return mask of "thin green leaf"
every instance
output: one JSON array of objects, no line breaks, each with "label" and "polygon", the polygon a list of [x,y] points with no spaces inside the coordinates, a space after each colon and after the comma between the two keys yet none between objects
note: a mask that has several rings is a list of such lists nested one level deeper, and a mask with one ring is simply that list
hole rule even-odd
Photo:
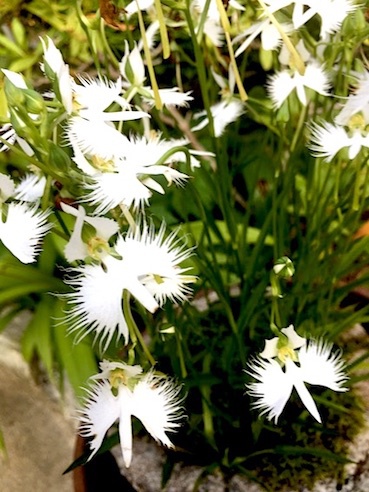
[{"label": "thin green leaf", "polygon": [[98,372],[98,368],[93,348],[91,342],[90,337],[83,338],[79,343],[75,343],[75,336],[68,334],[68,327],[66,323],[62,321],[65,317],[64,302],[58,299],[55,305],[54,319],[58,320],[54,329],[54,336],[56,348],[61,365],[65,370],[69,380],[77,396],[82,396],[86,393],[84,389],[90,377]]},{"label": "thin green leaf", "polygon": [[[96,454],[99,455],[109,450],[116,445],[119,444],[119,433],[115,431],[115,433],[105,438],[101,446]],[[63,472],[63,475],[68,473],[74,470],[74,469],[87,463],[88,460],[91,453],[87,451],[79,457]]]},{"label": "thin green leaf", "polygon": [[52,316],[56,299],[48,295],[43,295],[35,310],[34,314],[30,322],[26,328],[21,341],[21,347],[23,355],[26,361],[30,362],[35,351],[39,356],[51,380],[53,376],[53,349],[51,332],[53,328],[53,321]]}]

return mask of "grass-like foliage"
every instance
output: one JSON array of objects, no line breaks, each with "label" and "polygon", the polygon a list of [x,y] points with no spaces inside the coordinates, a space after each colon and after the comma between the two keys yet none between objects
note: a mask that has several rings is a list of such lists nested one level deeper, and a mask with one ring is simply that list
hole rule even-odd
[{"label": "grass-like foliage", "polygon": [[132,458],[132,432],[146,431],[169,450],[166,471],[176,459],[204,466],[204,475],[218,467],[227,476],[243,473],[270,490],[312,485],[317,478],[330,476],[343,481],[349,443],[363,426],[363,408],[354,383],[365,378],[368,350],[348,343],[351,327],[368,322],[369,198],[369,91],[367,6],[354,0],[224,2],[220,0],[142,1],[115,0],[3,2],[0,41],[0,209],[0,329],[5,329],[16,314],[25,309],[33,313],[22,340],[25,359],[40,366],[61,390],[66,375],[80,399],[80,432],[89,442],[92,456],[118,440],[105,437],[112,426],[117,426],[125,465],[129,468]]}]

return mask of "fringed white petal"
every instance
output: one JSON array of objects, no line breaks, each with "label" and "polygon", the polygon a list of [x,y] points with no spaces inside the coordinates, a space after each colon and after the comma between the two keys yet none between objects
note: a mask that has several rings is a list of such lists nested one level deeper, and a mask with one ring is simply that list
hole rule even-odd
[{"label": "fringed white petal", "polygon": [[302,379],[306,382],[310,384],[323,386],[335,391],[348,391],[343,385],[349,379],[344,370],[346,364],[341,357],[340,351],[332,352],[332,344],[321,341],[309,341],[307,346],[300,348],[299,355],[300,370],[302,374]]},{"label": "fringed white petal", "polygon": [[[172,87],[174,88],[159,89],[160,98],[164,106],[169,107],[173,106],[178,107],[189,107],[189,102],[193,100],[193,97],[190,95],[191,91],[185,93],[181,92],[178,87]],[[145,87],[145,91],[151,94],[151,98],[147,97],[143,97],[143,101],[151,107],[155,105],[154,93],[152,89]]]},{"label": "fringed white petal", "polygon": [[187,269],[180,268],[180,263],[186,260],[192,254],[192,250],[180,243],[174,231],[164,239],[165,227],[164,223],[156,234],[154,228],[145,223],[141,227],[137,227],[135,232],[130,231],[125,238],[121,238],[117,241],[116,250],[134,270],[137,277],[147,290],[156,300],[161,305],[168,299],[172,302],[183,302],[191,292],[188,284],[194,281],[194,277],[186,274]]},{"label": "fringed white petal", "polygon": [[67,138],[73,147],[77,146],[83,154],[96,155],[106,160],[113,160],[116,158],[127,158],[127,143],[128,139],[122,134],[112,125],[99,120],[95,121],[90,121],[80,117],[74,117],[70,119],[67,131]]},{"label": "fringed white petal", "polygon": [[310,149],[315,157],[322,157],[329,163],[340,150],[350,145],[350,139],[344,128],[327,122],[325,122],[321,125],[314,123],[311,126],[312,133],[311,134],[311,140]]},{"label": "fringed white petal", "polygon": [[290,74],[286,71],[282,71],[270,77],[267,86],[267,91],[273,102],[274,108],[278,109],[288,97],[295,87],[294,81]]},{"label": "fringed white petal", "polygon": [[40,176],[33,174],[27,174],[16,187],[14,195],[15,198],[21,201],[32,202],[36,202],[42,198],[45,189],[46,181],[45,176]]},{"label": "fringed white petal", "polygon": [[128,328],[123,315],[122,304],[122,293],[125,285],[124,272],[122,273],[121,262],[112,257],[108,257],[109,263],[108,267],[104,268],[100,265],[86,265],[70,270],[78,275],[74,277],[69,278],[66,282],[74,288],[74,292],[65,295],[69,304],[73,306],[68,313],[68,320],[70,324],[70,331],[78,331],[80,338],[93,331],[96,332],[96,336],[101,335],[101,344],[103,344],[103,349],[106,349],[116,332],[123,337],[126,343],[128,342]]},{"label": "fringed white petal", "polygon": [[249,374],[258,381],[248,385],[248,393],[257,400],[253,403],[253,407],[261,411],[261,415],[266,414],[267,419],[272,420],[276,423],[287,402],[290,397],[293,387],[293,382],[287,373],[283,371],[279,364],[274,360],[265,360],[258,358],[249,364]]},{"label": "fringed white petal", "polygon": [[142,209],[153,193],[138,179],[135,169],[128,165],[123,164],[124,168],[116,173],[100,173],[94,176],[91,183],[84,185],[89,192],[82,201],[92,205],[95,209],[94,213],[98,215],[105,214],[110,210],[121,204],[125,205],[127,208]]},{"label": "fringed white petal", "polygon": [[41,250],[40,242],[53,225],[47,222],[50,211],[39,212],[36,207],[32,207],[24,203],[11,203],[8,205],[7,216],[5,222],[0,221],[0,238],[3,243],[11,252],[15,256],[22,262],[26,264],[36,261],[36,257]]},{"label": "fringed white petal", "polygon": [[182,413],[182,401],[179,397],[181,386],[174,384],[171,380],[157,376],[150,372],[134,386],[132,405],[132,414],[140,420],[146,429],[154,439],[169,447],[173,446],[166,433],[175,431],[180,425],[179,421]]},{"label": "fringed white petal", "polygon": [[99,78],[93,78],[89,76],[84,76],[78,75],[79,84],[74,82],[72,85],[75,100],[81,108],[89,109],[93,113],[100,114],[118,98],[122,89],[120,78],[115,82],[101,77]]},{"label": "fringed white petal", "polygon": [[89,438],[93,438],[89,443],[92,453],[89,458],[90,460],[100,447],[107,431],[121,415],[121,404],[119,398],[113,395],[110,384],[106,381],[96,383],[92,389],[88,390],[88,395],[85,399],[84,407],[80,414],[80,434],[85,437]]}]

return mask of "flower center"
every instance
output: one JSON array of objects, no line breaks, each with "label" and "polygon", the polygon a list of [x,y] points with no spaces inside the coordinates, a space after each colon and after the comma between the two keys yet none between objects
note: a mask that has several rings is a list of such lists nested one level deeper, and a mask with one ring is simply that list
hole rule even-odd
[{"label": "flower center", "polygon": [[110,384],[113,389],[118,389],[118,388],[121,384],[126,385],[128,381],[128,379],[126,373],[123,369],[117,368],[110,371],[110,373],[109,380]]},{"label": "flower center", "polygon": [[93,155],[91,159],[91,164],[98,170],[104,172],[115,172],[116,169],[115,164],[113,160],[107,160],[97,155]]},{"label": "flower center", "polygon": [[90,256],[95,259],[99,260],[109,252],[110,248],[109,244],[106,240],[99,237],[92,237],[92,238],[88,240],[87,247],[89,255]]},{"label": "flower center", "polygon": [[367,129],[367,125],[364,117],[361,112],[351,116],[351,117],[347,125],[350,130],[353,131],[357,130],[364,131]]},{"label": "flower center", "polygon": [[159,285],[164,283],[164,280],[162,276],[161,278],[161,276],[157,274],[153,274],[153,277],[156,283],[159,284]]},{"label": "flower center", "polygon": [[280,348],[279,347],[277,356],[280,361],[284,364],[288,358],[296,362],[297,358],[295,351],[290,347],[288,346],[284,346]]}]

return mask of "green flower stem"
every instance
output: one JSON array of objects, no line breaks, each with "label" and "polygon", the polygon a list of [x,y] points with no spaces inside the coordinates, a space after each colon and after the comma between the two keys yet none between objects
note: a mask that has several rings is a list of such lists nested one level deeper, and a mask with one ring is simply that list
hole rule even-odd
[{"label": "green flower stem", "polygon": [[295,149],[298,142],[300,141],[302,132],[305,127],[305,121],[307,110],[307,106],[303,106],[302,111],[301,109],[300,113],[296,129],[295,129],[293,137],[290,148],[290,152],[293,153]]},{"label": "green flower stem", "polygon": [[205,68],[205,64],[202,51],[197,41],[197,39],[190,10],[190,0],[186,0],[186,5],[188,7],[184,11],[188,27],[189,28],[194,50],[195,59],[200,89],[204,106],[209,123],[208,125],[209,129],[210,135],[214,137],[214,130],[213,119],[212,114],[210,108],[211,106],[209,96],[209,86],[208,88],[206,73]]},{"label": "green flower stem", "polygon": [[352,163],[354,168],[355,168],[355,176],[354,191],[353,195],[352,208],[355,211],[359,211],[361,193],[360,195],[360,187],[362,183],[362,161],[361,156],[359,156],[354,160],[357,162]]},{"label": "green flower stem", "polygon": [[155,361],[148,348],[144,340],[140,331],[137,326],[132,314],[131,310],[130,301],[130,293],[126,290],[124,290],[123,295],[123,306],[124,316],[126,320],[129,332],[130,337],[133,344],[135,345],[139,343],[143,351],[151,365],[151,366],[155,366]]},{"label": "green flower stem", "polygon": [[57,228],[53,228],[53,233],[57,234],[60,237],[66,240],[69,240],[71,236],[71,233],[65,223],[59,211],[60,210],[54,209],[54,214],[62,230],[63,231],[58,231],[58,229]]},{"label": "green flower stem", "polygon": [[93,61],[98,73],[101,74],[101,65],[95,49],[95,48],[88,25],[89,23],[84,14],[81,7],[82,1],[80,0],[76,2],[76,8],[77,16],[80,22],[80,24],[86,35],[90,48]]},{"label": "green flower stem", "polygon": [[163,51],[163,57],[164,59],[168,59],[170,55],[170,48],[167,30],[166,28],[165,19],[162,8],[161,1],[159,0],[154,0],[155,7],[157,16],[158,17],[160,34]]},{"label": "green flower stem", "polygon": [[125,204],[121,203],[120,206],[120,208],[124,216],[133,232],[135,232],[137,227],[137,225],[127,206]]},{"label": "green flower stem", "polygon": [[240,97],[243,102],[247,101],[248,97],[243,85],[235,58],[234,53],[232,42],[230,35],[230,31],[231,27],[222,0],[216,0],[217,6],[220,16],[221,21],[225,34],[229,56],[230,56],[230,62],[233,69],[234,74],[236,83],[239,93]]},{"label": "green flower stem", "polygon": [[186,366],[182,345],[182,337],[177,328],[174,329],[175,333],[177,348],[177,353],[179,358],[181,373],[182,378],[184,379],[187,377],[188,373],[186,367]]},{"label": "green flower stem", "polygon": [[[211,391],[209,384],[204,384],[200,386],[202,398],[203,421],[204,427],[204,434],[210,444],[214,447],[216,447],[214,436],[214,431],[213,416],[209,406]],[[210,374],[211,366],[211,354],[207,353],[204,358],[203,363],[202,374]]]},{"label": "green flower stem", "polygon": [[275,275],[273,269],[270,277],[272,293],[271,319],[270,324],[271,329],[275,334],[279,335],[279,330],[282,326],[282,321],[280,313],[278,300],[282,297],[282,294],[279,280],[277,276]]},{"label": "green flower stem", "polygon": [[157,83],[151,55],[150,50],[147,39],[145,27],[141,10],[140,9],[137,0],[136,0],[138,11],[137,10],[139,24],[143,45],[143,49],[145,54],[145,58],[150,78],[151,86],[154,94],[155,106],[158,110],[162,110],[163,106],[159,92],[158,84]]},{"label": "green flower stem", "polygon": [[49,175],[47,175],[46,180],[46,184],[45,188],[44,193],[41,200],[41,208],[42,210],[46,210],[49,205],[51,192],[52,177]]},{"label": "green flower stem", "polygon": [[100,34],[102,42],[103,45],[110,60],[114,66],[115,68],[119,69],[119,62],[115,56],[107,40],[105,30],[105,23],[103,19],[101,19],[100,24]]},{"label": "green flower stem", "polygon": [[30,164],[34,165],[45,173],[45,175],[49,175],[64,185],[66,182],[63,176],[59,175],[51,170],[48,166],[42,163],[34,157],[26,155],[22,150],[18,149],[15,145],[11,144],[5,139],[0,136],[0,143],[4,144],[16,154],[26,160]]},{"label": "green flower stem", "polygon": [[200,19],[197,28],[197,43],[201,45],[202,40],[205,23],[211,0],[206,0],[203,10],[202,10]]},{"label": "green flower stem", "polygon": [[183,146],[179,146],[171,149],[164,153],[161,157],[155,164],[156,165],[161,165],[165,163],[168,159],[171,156],[179,152],[182,152],[185,156],[187,165],[191,166],[191,155],[188,148]]},{"label": "green flower stem", "polygon": [[273,14],[269,10],[263,0],[257,0],[263,9],[268,18],[270,19],[271,23],[275,26],[282,38],[282,39],[290,53],[295,66],[300,75],[304,75],[305,71],[305,65],[300,55],[297,51],[287,35]]},{"label": "green flower stem", "polygon": [[[205,263],[207,266],[206,274],[211,280],[211,284],[217,292],[220,301],[225,311],[228,322],[237,341],[237,345],[242,363],[246,363],[246,359],[243,340],[238,328],[238,325],[234,317],[229,301],[229,295],[226,291],[224,285],[219,269],[213,267],[218,264],[217,263],[216,253],[214,248],[208,226],[208,218],[202,202],[195,187],[190,182],[187,186],[191,189],[199,210],[204,226],[204,233],[207,240],[211,257],[211,261],[208,260],[204,254],[201,258],[202,262],[199,262],[199,267],[204,268]],[[198,257],[201,255],[199,250]]]}]

